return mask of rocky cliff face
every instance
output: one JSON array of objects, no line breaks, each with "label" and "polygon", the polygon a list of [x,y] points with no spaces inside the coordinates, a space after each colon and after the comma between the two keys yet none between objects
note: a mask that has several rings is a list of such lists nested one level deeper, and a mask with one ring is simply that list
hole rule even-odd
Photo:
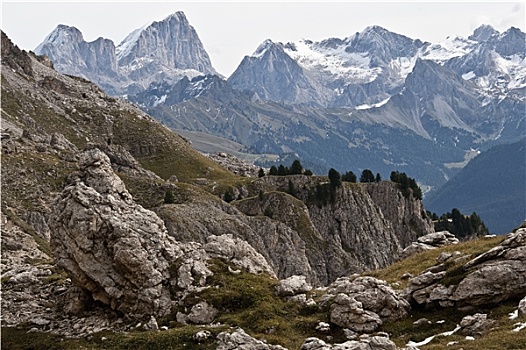
[{"label": "rocky cliff face", "polygon": [[86,42],[81,32],[75,27],[60,25],[35,49],[35,54],[48,56],[60,72],[82,77],[94,82],[111,95],[120,95],[128,93],[135,93],[147,87],[151,82],[176,81],[185,76],[193,77],[197,75],[208,74],[217,74],[213,68],[210,59],[201,42],[195,30],[190,24],[182,12],[177,12],[162,20],[131,32],[117,47],[110,39],[99,38],[92,42]]},{"label": "rocky cliff face", "polygon": [[154,72],[154,67],[163,70],[169,69],[192,70],[207,74],[217,74],[212,67],[210,59],[203,46],[195,30],[190,24],[183,12],[177,12],[160,21],[156,21],[145,28],[141,28],[129,34],[116,48],[117,56],[120,68],[138,81],[150,72]]}]

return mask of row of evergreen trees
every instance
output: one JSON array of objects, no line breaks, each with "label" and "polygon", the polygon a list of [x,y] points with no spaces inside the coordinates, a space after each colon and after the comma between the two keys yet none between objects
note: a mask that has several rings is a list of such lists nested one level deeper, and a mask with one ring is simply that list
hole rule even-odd
[{"label": "row of evergreen trees", "polygon": [[437,232],[446,230],[450,232],[460,239],[472,238],[470,237],[489,235],[489,230],[477,213],[473,212],[470,216],[461,213],[459,209],[455,208],[450,212],[448,212],[439,217],[436,213],[432,213],[428,212],[428,214],[433,220],[435,230]]},{"label": "row of evergreen trees", "polygon": [[[399,184],[402,191],[406,197],[412,192],[415,197],[422,200],[422,193],[415,179],[408,177],[404,172],[392,171],[390,178],[391,181]],[[300,161],[295,159],[289,168],[281,164],[278,167],[272,166],[269,171],[268,175],[278,176],[295,175],[299,175],[301,174],[310,176],[314,174],[308,169],[304,169]],[[332,177],[331,183],[341,183],[342,181],[356,183],[358,179],[356,175],[352,171],[348,171],[342,175],[334,169],[332,167],[329,171],[329,181]],[[375,174],[369,169],[364,169],[361,174],[359,180],[362,183],[370,183],[383,181],[382,180],[380,173]],[[266,175],[264,170],[260,167],[258,176],[262,177]]]},{"label": "row of evergreen trees", "polygon": [[[269,169],[268,175],[276,176],[297,175],[303,174],[304,175],[311,176],[313,175],[312,171],[308,169],[304,169],[300,161],[295,159],[289,168],[280,163],[279,167],[273,166]],[[334,169],[332,167],[329,171],[329,179],[333,178],[334,181],[338,177],[340,181],[350,182],[357,183],[357,176],[351,171],[346,172],[342,175]],[[373,172],[368,169],[362,171],[360,178],[360,182],[364,183],[377,182],[382,181],[381,175],[377,172],[376,177]],[[260,167],[258,174],[259,178],[267,175],[264,170]]]},{"label": "row of evergreen trees", "polygon": [[[272,166],[269,171],[268,175],[278,176],[295,175],[301,175],[301,174],[309,176],[313,175],[312,171],[308,169],[304,169],[300,161],[298,160],[294,160],[290,167],[290,168],[285,166],[281,163],[278,167]],[[263,169],[261,167],[257,176],[262,177],[266,175]]]}]

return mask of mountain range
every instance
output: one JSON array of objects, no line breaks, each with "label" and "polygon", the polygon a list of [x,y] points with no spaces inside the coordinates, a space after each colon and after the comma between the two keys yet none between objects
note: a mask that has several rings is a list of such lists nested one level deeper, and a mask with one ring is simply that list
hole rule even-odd
[{"label": "mountain range", "polygon": [[136,30],[116,47],[110,40],[100,38],[88,44],[75,27],[58,26],[34,52],[49,56],[59,71],[91,79],[111,95],[125,97],[174,130],[179,130],[205,152],[226,151],[255,160],[258,165],[267,166],[290,162],[298,157],[316,173],[325,173],[330,168],[358,172],[368,168],[387,177],[393,169],[413,175],[425,191],[435,191],[452,177],[478,153],[499,144],[512,143],[524,137],[526,128],[526,62],[525,33],[513,27],[502,33],[487,25],[480,26],[468,38],[450,37],[439,43],[429,43],[392,32],[379,26],[371,26],[346,38],[330,38],[316,42],[309,40],[281,43],[267,39],[250,55],[245,56],[236,70],[226,79],[216,73],[195,31],[181,11]]},{"label": "mountain range", "polygon": [[[1,208],[1,347],[8,349],[257,349],[266,350],[359,349],[382,350],[447,348],[468,350],[501,348],[516,349],[526,343],[526,223],[504,236],[475,238],[462,243],[449,231],[436,232],[411,179],[398,173],[399,182],[378,179],[373,182],[355,183],[343,180],[333,169],[328,176],[313,175],[296,162],[293,175],[247,175],[245,165],[222,153],[210,158],[194,150],[186,140],[125,99],[109,96],[99,86],[83,78],[57,72],[49,58],[19,49],[1,32],[1,119],[2,185]],[[323,132],[334,116],[327,117],[319,107],[258,100],[252,92],[233,89],[228,82],[213,74],[154,84],[158,90],[177,86],[170,98],[196,103],[223,103],[239,113],[228,118],[250,121],[260,113],[268,123],[277,120],[287,126],[305,116],[306,109],[319,114],[303,128]],[[489,149],[510,170],[525,147],[504,145]],[[231,122],[232,131],[250,134],[252,125],[234,129],[241,124]],[[485,155],[484,151],[462,170],[466,171]],[[513,174],[502,174],[503,190]],[[244,114],[240,107],[253,107]]]}]

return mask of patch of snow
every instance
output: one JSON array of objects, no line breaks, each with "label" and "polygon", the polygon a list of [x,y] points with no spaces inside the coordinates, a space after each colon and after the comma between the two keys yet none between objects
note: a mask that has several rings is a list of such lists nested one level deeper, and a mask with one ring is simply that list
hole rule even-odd
[{"label": "patch of snow", "polygon": [[152,107],[156,107],[161,104],[165,102],[167,97],[167,95],[163,95],[162,97],[157,99],[156,97],[156,101],[153,103]]},{"label": "patch of snow", "polygon": [[476,339],[472,336],[466,336],[465,339],[468,340],[472,341]]},{"label": "patch of snow", "polygon": [[458,324],[455,329],[451,331],[445,332],[435,335],[429,337],[420,342],[415,342],[411,341],[406,344],[409,347],[416,347],[425,345],[432,341],[436,336],[449,336],[455,333],[462,328]]},{"label": "patch of snow", "polygon": [[465,80],[469,80],[477,76],[475,74],[473,71],[471,71],[467,73],[462,75],[462,78]]},{"label": "patch of snow", "polygon": [[285,52],[301,66],[309,71],[321,73],[332,76],[336,78],[342,78],[351,83],[367,83],[375,80],[381,71],[380,67],[370,68],[370,59],[365,53],[349,52],[345,51],[346,47],[344,44],[333,47],[329,47],[307,40],[301,40],[296,42],[286,44],[284,48]]},{"label": "patch of snow", "polygon": [[510,313],[509,314],[509,319],[512,320],[518,318],[518,310],[516,310]]},{"label": "patch of snow", "polygon": [[116,56],[118,61],[127,56],[128,56],[138,40],[141,34],[147,27],[151,25],[151,22],[150,22],[131,32],[115,49]]},{"label": "patch of snow", "polygon": [[370,105],[366,104],[360,105],[355,107],[356,110],[362,110],[366,109],[377,108],[387,103],[390,99],[390,97],[386,99],[375,104]]},{"label": "patch of snow", "polygon": [[521,331],[521,330],[526,328],[526,322],[522,323],[516,323],[515,326],[518,326],[511,331],[513,332],[517,332]]},{"label": "patch of snow", "polygon": [[457,342],[459,341],[453,341],[449,342],[445,345],[447,346],[451,346],[459,343]]},{"label": "patch of snow", "polygon": [[388,67],[399,73],[399,75],[400,79],[404,79],[412,72],[419,54],[418,54],[413,57],[399,57],[390,61]]},{"label": "patch of snow", "polygon": [[422,58],[425,59],[432,60],[440,64],[444,63],[448,60],[455,57],[460,57],[465,55],[470,52],[477,43],[477,42],[467,39],[456,36],[452,37],[447,37],[444,41],[428,46],[422,54]]}]

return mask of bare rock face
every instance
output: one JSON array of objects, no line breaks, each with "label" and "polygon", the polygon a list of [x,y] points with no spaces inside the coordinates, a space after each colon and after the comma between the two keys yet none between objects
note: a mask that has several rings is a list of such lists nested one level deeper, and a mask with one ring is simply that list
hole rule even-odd
[{"label": "bare rock face", "polygon": [[135,203],[121,180],[112,171],[109,158],[97,148],[82,153],[80,162],[81,172],[75,175],[56,202],[50,220],[52,248],[58,262],[72,277],[74,284],[89,291],[94,300],[98,300],[130,316],[150,314],[162,315],[170,312],[171,302],[167,282],[170,278],[168,267],[178,254],[178,248],[175,241],[167,235],[163,222],[152,212]]}]

